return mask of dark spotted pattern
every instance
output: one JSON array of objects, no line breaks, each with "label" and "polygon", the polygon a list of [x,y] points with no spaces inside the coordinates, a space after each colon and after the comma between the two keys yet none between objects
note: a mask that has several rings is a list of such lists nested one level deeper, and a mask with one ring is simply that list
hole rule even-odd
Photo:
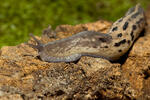
[{"label": "dark spotted pattern", "polygon": [[108,46],[104,46],[104,48],[108,48]]},{"label": "dark spotted pattern", "polygon": [[133,32],[132,30],[130,34],[131,35],[131,39],[133,42],[134,37]]},{"label": "dark spotted pattern", "polygon": [[122,18],[118,20],[118,22],[122,22],[123,20],[123,18]]},{"label": "dark spotted pattern", "polygon": [[98,39],[102,42],[107,42],[107,39],[105,38],[100,38]]},{"label": "dark spotted pattern", "polygon": [[137,12],[131,16],[131,18],[135,18],[141,13]]},{"label": "dark spotted pattern", "polygon": [[141,22],[142,21],[145,19],[141,18],[140,17],[139,21],[138,21],[135,23],[139,25]]},{"label": "dark spotted pattern", "polygon": [[137,28],[136,25],[133,25],[132,28],[134,30],[138,29]]},{"label": "dark spotted pattern", "polygon": [[125,39],[121,40],[121,41],[117,43],[116,42],[114,46],[118,47],[122,44],[125,44],[126,43],[126,39]]},{"label": "dark spotted pattern", "polygon": [[127,42],[129,45],[131,41],[129,40]]},{"label": "dark spotted pattern", "polygon": [[133,19],[129,18],[128,21],[131,21]]},{"label": "dark spotted pattern", "polygon": [[128,26],[128,22],[125,22],[124,26],[123,24],[123,30],[126,30]]},{"label": "dark spotted pattern", "polygon": [[134,39],[134,35],[133,35],[131,40],[133,41]]},{"label": "dark spotted pattern", "polygon": [[122,52],[122,50],[118,50],[118,52]]},{"label": "dark spotted pattern", "polygon": [[122,37],[122,33],[120,33],[116,36],[118,37]]},{"label": "dark spotted pattern", "polygon": [[112,31],[117,31],[118,27],[117,26],[113,28]]}]

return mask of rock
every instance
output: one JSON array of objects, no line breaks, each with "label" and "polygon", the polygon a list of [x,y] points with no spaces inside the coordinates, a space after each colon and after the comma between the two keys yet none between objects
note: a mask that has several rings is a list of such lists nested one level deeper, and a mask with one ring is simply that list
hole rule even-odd
[{"label": "rock", "polygon": [[23,98],[18,94],[10,94],[8,95],[7,95],[0,97],[0,100],[23,100]]},{"label": "rock", "polygon": [[[22,99],[26,100],[31,99],[31,100],[40,99],[57,99],[55,100],[64,99],[81,99],[85,100],[87,99],[116,100],[125,100],[132,99],[143,100],[150,99],[150,84],[149,86],[150,78],[150,40],[149,29],[147,28],[144,36],[140,37],[135,43],[128,54],[127,53],[128,57],[122,58],[117,62],[112,63],[107,60],[100,58],[86,57],[82,57],[78,62],[72,63],[63,63],[65,62],[57,63],[50,63],[41,61],[37,56],[37,51],[27,45],[23,43],[19,45],[15,46],[8,46],[1,48],[0,55],[0,99],[6,100],[13,99],[17,99],[21,100]],[[55,30],[51,30],[50,27],[44,31],[42,37],[36,37],[39,39],[44,43],[45,43],[63,38],[68,37],[78,32],[86,30],[92,30],[105,33],[110,27],[112,23],[107,21],[101,20],[93,23],[83,24],[73,26],[69,25],[64,25],[58,26]],[[32,39],[28,42],[35,43]],[[150,23],[148,20],[148,27],[149,27]]]}]

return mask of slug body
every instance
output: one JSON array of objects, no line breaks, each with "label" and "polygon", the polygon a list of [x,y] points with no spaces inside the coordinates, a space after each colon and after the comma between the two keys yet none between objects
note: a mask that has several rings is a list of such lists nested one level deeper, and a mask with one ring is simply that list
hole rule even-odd
[{"label": "slug body", "polygon": [[93,31],[86,31],[80,32],[70,37],[64,39],[58,40],[52,42],[46,43],[48,44],[43,44],[38,40],[31,34],[32,38],[37,42],[37,45],[28,44],[30,46],[37,49],[38,51],[39,57],[40,57],[42,61],[51,62],[70,62],[78,60],[81,56],[85,56],[100,57],[113,61],[118,59],[127,52],[141,32],[144,28],[146,23],[143,9],[141,8],[139,4],[138,4],[134,7],[129,9],[125,16],[119,19],[115,22],[113,24],[108,33],[106,33],[106,34]]}]

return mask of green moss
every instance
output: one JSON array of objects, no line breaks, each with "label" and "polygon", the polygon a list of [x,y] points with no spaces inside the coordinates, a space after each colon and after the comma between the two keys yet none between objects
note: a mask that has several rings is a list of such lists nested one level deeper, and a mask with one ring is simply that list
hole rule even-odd
[{"label": "green moss", "polygon": [[29,38],[28,34],[31,33],[38,35],[42,34],[42,30],[50,24],[54,29],[57,25],[64,24],[69,24],[73,25],[77,24],[90,22],[95,21],[101,19],[109,20],[110,21],[114,21],[119,18],[125,13],[127,9],[139,2],[141,3],[143,7],[147,7],[146,6],[149,0],[106,0],[76,0],[3,0],[3,2],[0,2],[0,47],[7,45],[16,45],[22,42],[26,42]]}]

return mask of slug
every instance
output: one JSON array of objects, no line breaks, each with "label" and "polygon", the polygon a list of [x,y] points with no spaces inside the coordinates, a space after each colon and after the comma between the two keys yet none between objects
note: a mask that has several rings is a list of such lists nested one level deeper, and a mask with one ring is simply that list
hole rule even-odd
[{"label": "slug", "polygon": [[126,12],[125,16],[119,19],[115,22],[113,24],[108,32],[104,34],[104,33],[97,32],[93,31],[86,31],[80,32],[70,37],[59,40],[54,41],[46,44],[43,44],[31,34],[30,34],[33,39],[37,42],[37,45],[29,44],[28,45],[38,50],[38,55],[42,61],[51,62],[71,62],[75,61],[79,59],[83,56],[99,57],[107,59],[111,61],[113,61],[117,60],[126,53],[133,44],[135,40],[139,35],[144,28],[146,24],[145,15],[144,16],[144,11],[138,3],[136,6],[131,8]]}]

